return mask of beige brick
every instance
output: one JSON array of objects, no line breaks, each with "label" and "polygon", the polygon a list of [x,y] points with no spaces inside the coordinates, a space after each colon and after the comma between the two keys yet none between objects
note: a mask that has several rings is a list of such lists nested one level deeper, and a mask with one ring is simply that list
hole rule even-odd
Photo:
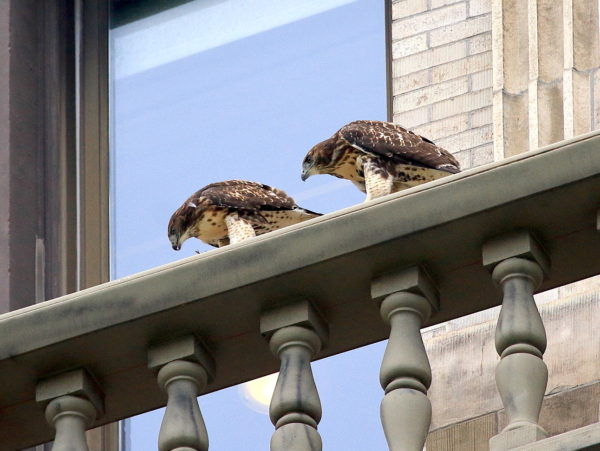
[{"label": "beige brick", "polygon": [[490,106],[471,112],[470,115],[470,124],[472,128],[477,128],[486,125],[491,124],[493,120],[492,107]]},{"label": "beige brick", "polygon": [[429,50],[413,55],[398,59],[393,61],[393,76],[396,77],[419,71],[427,68],[463,58],[466,56],[465,42],[457,42],[448,45]]},{"label": "beige brick", "polygon": [[400,58],[427,50],[428,46],[427,41],[427,37],[426,33],[421,33],[423,34],[413,36],[408,38],[396,41],[392,43],[392,55],[393,59]]},{"label": "beige brick", "polygon": [[402,0],[396,1],[392,4],[392,20],[396,20],[422,12],[427,10],[427,0]]},{"label": "beige brick", "polygon": [[492,47],[492,36],[491,32],[489,32],[470,38],[466,40],[468,52],[469,55],[471,55],[484,52],[491,51]]},{"label": "beige brick", "polygon": [[460,1],[465,1],[463,0],[431,0],[431,4],[430,9],[433,9],[452,4],[457,3]]},{"label": "beige brick", "polygon": [[[475,73],[471,75],[471,90],[476,91],[492,87],[492,70],[490,69],[481,72]],[[491,53],[490,58],[491,60]]]},{"label": "beige brick", "polygon": [[416,108],[435,103],[449,98],[455,95],[466,93],[468,90],[468,78],[465,77],[442,83],[436,84],[398,96],[394,97],[394,111],[416,109]]},{"label": "beige brick", "polygon": [[494,162],[494,153],[493,144],[485,144],[487,145],[480,146],[471,150],[471,167],[475,167]]},{"label": "beige brick", "polygon": [[395,78],[393,81],[393,96],[398,95],[421,88],[426,86],[430,84],[430,69],[426,69],[421,71],[412,73],[402,77]]},{"label": "beige brick", "polygon": [[468,117],[467,113],[462,115],[454,116],[446,119],[425,124],[413,129],[414,132],[433,140],[439,140],[464,131],[468,129],[469,125]]},{"label": "beige brick", "polygon": [[477,16],[483,14],[490,13],[492,8],[492,0],[469,0],[469,16]]},{"label": "beige brick", "polygon": [[489,106],[492,104],[492,89],[486,89],[479,91],[471,92],[437,103],[432,106],[432,120],[437,120],[448,117]]},{"label": "beige brick", "polygon": [[493,134],[491,125],[483,127],[469,130],[459,134],[442,140],[438,140],[437,144],[453,153],[470,149],[489,143],[492,141]]},{"label": "beige brick", "polygon": [[453,152],[453,156],[456,158],[462,171],[470,168],[471,166],[471,151],[469,150],[463,150],[465,151]]},{"label": "beige brick", "polygon": [[475,55],[462,59],[434,67],[432,70],[432,82],[437,83],[455,78],[482,71],[487,69],[491,69],[492,65],[492,61],[491,52],[488,52]]},{"label": "beige brick", "polygon": [[392,22],[392,39],[395,40],[403,38],[464,20],[466,17],[466,2],[461,2],[442,8],[432,10],[414,17],[409,17],[405,19]]},{"label": "beige brick", "polygon": [[426,123],[429,119],[429,107],[427,106],[414,110],[402,112],[397,110],[394,111],[393,122],[401,125],[406,128],[411,129],[419,125]]},{"label": "beige brick", "polygon": [[436,47],[447,43],[456,41],[483,33],[487,32],[491,32],[491,15],[486,15],[469,19],[433,30],[430,33],[430,47]]}]

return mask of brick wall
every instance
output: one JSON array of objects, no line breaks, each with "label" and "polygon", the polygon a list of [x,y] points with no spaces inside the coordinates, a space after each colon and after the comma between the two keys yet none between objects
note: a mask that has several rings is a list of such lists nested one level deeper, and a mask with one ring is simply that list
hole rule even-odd
[{"label": "brick wall", "polygon": [[493,161],[492,101],[491,0],[395,0],[392,5],[392,19],[393,97],[394,121],[427,137],[455,154],[464,169]]}]

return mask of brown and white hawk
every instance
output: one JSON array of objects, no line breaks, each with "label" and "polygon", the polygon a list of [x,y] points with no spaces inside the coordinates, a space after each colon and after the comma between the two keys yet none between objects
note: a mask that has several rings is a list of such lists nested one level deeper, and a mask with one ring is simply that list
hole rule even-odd
[{"label": "brown and white hawk", "polygon": [[330,138],[317,144],[309,151],[304,160],[301,177],[303,181],[313,174],[329,174],[352,181],[359,189],[367,194],[366,201],[449,175],[460,172],[459,163],[449,152],[427,139],[394,123],[366,120],[358,120],[345,125]]},{"label": "brown and white hawk", "polygon": [[179,250],[183,242],[192,236],[212,246],[220,247],[316,217],[321,214],[301,208],[283,191],[264,184],[240,180],[231,180],[210,184],[191,195],[173,214],[168,225],[168,236],[174,250]]}]

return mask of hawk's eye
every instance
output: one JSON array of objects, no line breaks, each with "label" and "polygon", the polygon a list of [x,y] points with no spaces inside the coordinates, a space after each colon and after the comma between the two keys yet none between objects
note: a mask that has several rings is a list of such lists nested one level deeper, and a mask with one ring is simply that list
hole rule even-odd
[{"label": "hawk's eye", "polygon": [[175,230],[176,229],[172,228],[169,233],[171,234],[169,235],[175,235]]}]

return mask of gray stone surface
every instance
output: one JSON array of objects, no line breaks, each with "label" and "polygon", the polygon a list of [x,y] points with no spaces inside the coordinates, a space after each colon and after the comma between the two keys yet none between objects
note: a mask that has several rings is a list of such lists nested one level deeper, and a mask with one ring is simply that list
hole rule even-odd
[{"label": "gray stone surface", "polygon": [[497,305],[500,301],[499,292],[481,262],[481,243],[515,228],[531,227],[547,243],[553,265],[540,290],[545,290],[600,273],[598,254],[600,236],[593,225],[598,201],[588,194],[600,191],[600,133],[591,135],[459,174],[259,237],[0,316],[3,338],[0,344],[0,433],[9,447],[18,448],[47,440],[52,436],[34,399],[36,380],[75,367],[85,367],[101,381],[105,394],[106,413],[95,421],[93,426],[136,414],[165,404],[146,359],[147,344],[171,334],[196,334],[204,339],[216,358],[217,378],[206,387],[205,393],[277,371],[278,365],[260,332],[260,313],[287,300],[304,297],[312,300],[327,319],[330,333],[328,344],[316,357],[321,358],[386,338],[389,332],[370,297],[370,283],[373,278],[397,268],[424,261],[439,285],[441,311],[435,312],[426,325],[432,325]]}]

